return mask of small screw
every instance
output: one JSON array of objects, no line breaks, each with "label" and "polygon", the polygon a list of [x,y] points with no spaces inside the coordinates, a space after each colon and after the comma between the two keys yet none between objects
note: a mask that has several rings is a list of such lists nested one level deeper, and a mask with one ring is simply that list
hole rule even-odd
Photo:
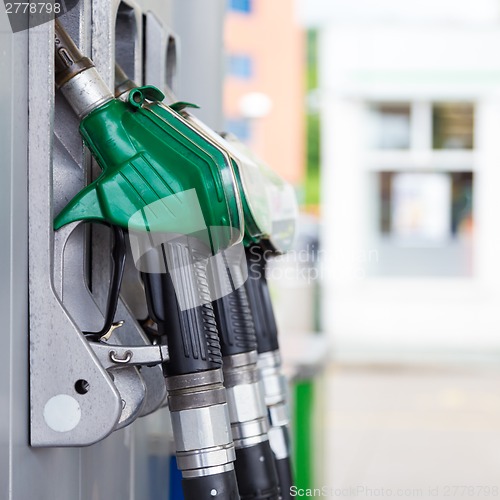
[{"label": "small screw", "polygon": [[217,495],[217,491],[216,489],[212,489],[210,493],[212,497],[215,497]]}]

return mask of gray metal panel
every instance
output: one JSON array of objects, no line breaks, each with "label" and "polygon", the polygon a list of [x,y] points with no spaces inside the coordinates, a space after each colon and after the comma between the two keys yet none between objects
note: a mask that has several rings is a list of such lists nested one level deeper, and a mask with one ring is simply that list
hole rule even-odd
[{"label": "gray metal panel", "polygon": [[227,4],[226,0],[172,0],[173,22],[172,27],[179,37],[180,45],[177,81],[177,96],[180,100],[194,103],[200,106],[201,110],[194,110],[190,111],[215,130],[219,131],[223,130],[222,95],[222,83],[225,70],[225,60],[223,52],[223,25],[225,9]]},{"label": "gray metal panel", "polygon": [[29,416],[27,392],[28,384],[28,354],[27,259],[27,70],[25,66],[27,59],[27,36],[22,32],[13,37],[5,12],[0,8],[0,69],[2,76],[2,84],[0,90],[0,145],[2,181],[0,191],[0,228],[2,235],[0,242],[0,317],[3,347],[0,351],[0,497],[10,500],[11,480],[19,473],[10,467],[11,460],[20,458],[26,448]]},{"label": "gray metal panel", "polygon": [[12,36],[4,10],[0,8],[0,67],[3,77],[3,83],[0,95],[0,151],[3,164],[2,171],[3,177],[0,190],[0,225],[3,235],[0,242],[0,257],[2,264],[0,271],[1,282],[0,311],[3,347],[0,351],[0,451],[0,493],[4,499],[48,499],[79,498],[79,450],[36,450],[29,448],[28,351],[28,263],[27,250],[28,246],[27,187],[28,115],[28,37],[25,31]]}]

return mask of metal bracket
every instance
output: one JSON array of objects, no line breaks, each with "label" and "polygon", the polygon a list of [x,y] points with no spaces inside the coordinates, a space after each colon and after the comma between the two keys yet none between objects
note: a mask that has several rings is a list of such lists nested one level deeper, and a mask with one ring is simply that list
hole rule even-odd
[{"label": "metal bracket", "polygon": [[[123,299],[119,301],[116,317],[125,323],[112,337],[114,345],[88,341],[81,331],[94,331],[102,326],[102,312],[107,292],[109,240],[93,236],[91,261],[89,261],[89,230],[83,225],[74,224],[54,233],[52,229],[53,216],[87,183],[92,161],[82,143],[76,119],[64,100],[54,96],[53,68],[47,61],[54,61],[52,22],[30,29],[29,40],[29,178],[30,384],[31,427],[30,440],[32,446],[86,446],[101,440],[114,431],[159,408],[165,402],[166,390],[161,363],[169,357],[166,346],[152,346]],[[85,52],[90,53],[90,39],[106,45],[94,49],[99,56],[97,65],[112,85],[114,50],[109,38],[101,36],[91,37],[92,31],[99,28],[76,10],[62,21]],[[112,29],[118,6],[118,1],[95,0],[91,6],[103,14],[98,24]],[[92,294],[87,286],[88,266],[92,269]],[[81,8],[87,11],[90,5],[84,1]]]},{"label": "metal bracket", "polygon": [[[47,61],[53,61],[53,27],[50,22],[31,29],[29,35],[29,263],[30,335],[30,368],[31,446],[70,446],[89,445],[104,438],[112,432],[121,416],[121,400],[120,395],[110,376],[103,368],[63,304],[54,284],[54,270],[64,257],[53,253],[55,245],[52,227],[54,192],[58,191],[55,183],[65,167],[68,171],[66,177],[76,183],[84,181],[82,171],[74,157],[84,162],[83,147],[72,140],[73,136],[67,138],[67,147],[62,147],[61,141],[53,136],[54,108],[53,73],[47,70]],[[53,154],[60,155],[59,168],[53,167]],[[69,251],[74,250],[73,257],[78,258],[78,245],[70,245]],[[84,237],[81,231],[75,238]],[[74,122],[71,129],[76,129]],[[59,152],[54,151],[55,145]]]},{"label": "metal bracket", "polygon": [[106,369],[118,369],[130,366],[154,366],[162,363],[168,360],[168,349],[166,345],[159,345],[139,346],[135,347],[119,345],[113,345],[102,342],[89,342],[92,348],[100,361],[102,366]]}]

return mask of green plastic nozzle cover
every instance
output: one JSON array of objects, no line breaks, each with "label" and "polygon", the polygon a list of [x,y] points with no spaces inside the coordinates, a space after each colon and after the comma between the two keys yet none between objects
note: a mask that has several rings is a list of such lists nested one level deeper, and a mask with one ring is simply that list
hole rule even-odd
[{"label": "green plastic nozzle cover", "polygon": [[242,202],[245,229],[244,238],[245,246],[265,240],[276,253],[283,253],[289,250],[293,243],[298,210],[296,197],[293,187],[277,174],[238,139],[230,134],[220,135],[216,133],[195,117],[186,111],[182,110],[182,116],[198,131],[227,151],[231,159]]},{"label": "green plastic nozzle cover", "polygon": [[114,99],[93,111],[81,121],[79,133],[102,169],[102,174],[73,198],[54,220],[55,230],[74,221],[103,221],[136,231],[172,233],[185,235],[205,231],[213,254],[240,241],[244,232],[241,200],[233,170],[228,156],[189,125],[179,112],[161,103],[165,95],[156,87],[146,86],[132,89],[126,101]]},{"label": "green plastic nozzle cover", "polygon": [[298,213],[298,207],[296,195],[293,187],[252,152],[247,146],[234,136],[230,134],[223,134],[227,149],[233,160],[243,205],[245,221],[245,245],[248,246],[252,243],[262,241],[273,251],[277,253],[285,253],[292,248],[295,236]]}]

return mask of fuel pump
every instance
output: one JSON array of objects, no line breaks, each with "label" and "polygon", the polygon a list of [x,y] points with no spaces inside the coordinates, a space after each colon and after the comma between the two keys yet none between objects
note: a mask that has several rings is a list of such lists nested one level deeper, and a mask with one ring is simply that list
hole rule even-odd
[{"label": "fuel pump", "polygon": [[[54,220],[56,230],[69,223],[80,220],[105,223],[127,231],[136,251],[134,259],[142,273],[149,310],[158,328],[158,344],[168,343],[170,359],[164,366],[178,466],[182,470],[185,499],[239,499],[234,468],[235,453],[222,374],[222,359],[216,323],[207,282],[207,268],[210,257],[238,242],[244,229],[240,196],[228,156],[194,129],[175,110],[161,104],[164,95],[154,87],[139,87],[131,90],[126,101],[115,99],[100,78],[91,61],[82,55],[60,24],[56,20],[56,84],[79,118],[81,136],[102,170],[102,174],[71,200]],[[96,341],[104,335],[98,332]]]}]

